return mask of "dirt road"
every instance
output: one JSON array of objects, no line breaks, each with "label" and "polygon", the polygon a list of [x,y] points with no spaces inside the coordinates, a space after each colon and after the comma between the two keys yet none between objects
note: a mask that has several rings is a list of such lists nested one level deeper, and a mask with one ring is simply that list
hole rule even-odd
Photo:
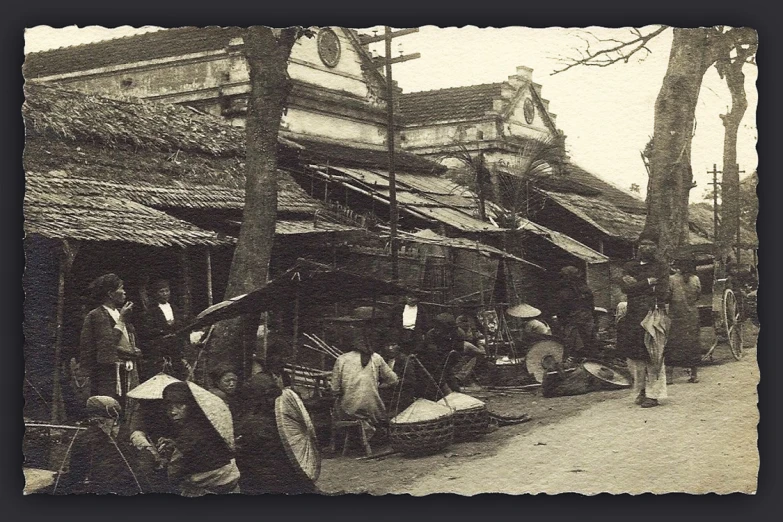
[{"label": "dirt road", "polygon": [[687,377],[679,373],[669,391],[669,399],[656,408],[642,409],[634,405],[628,390],[594,393],[583,396],[548,399],[537,397],[521,398],[517,402],[536,419],[528,424],[501,429],[474,443],[455,444],[442,454],[416,459],[393,456],[381,461],[358,461],[353,458],[340,458],[325,461],[319,486],[326,492],[409,493],[413,495],[447,492],[469,495],[488,492],[519,493],[546,493],[577,492],[588,494],[603,492],[621,493],[666,492],[753,492],[756,488],[759,463],[756,428],[758,421],[756,387],[759,377],[754,350],[748,350],[744,359],[701,368],[699,384],[686,383]]}]

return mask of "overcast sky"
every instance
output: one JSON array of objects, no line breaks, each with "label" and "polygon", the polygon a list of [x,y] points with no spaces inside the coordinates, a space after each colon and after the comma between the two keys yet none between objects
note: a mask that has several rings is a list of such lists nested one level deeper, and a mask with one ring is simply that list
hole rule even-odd
[{"label": "overcast sky", "polygon": [[[557,115],[556,125],[567,135],[567,145],[571,160],[625,190],[635,183],[644,191],[648,179],[639,153],[652,135],[655,101],[666,69],[671,43],[671,31],[664,32],[649,44],[650,53],[633,57],[626,63],[619,63],[606,68],[580,67],[552,76],[552,72],[563,65],[557,59],[575,54],[575,48],[582,47],[581,30],[558,28],[536,29],[518,27],[500,28],[440,28],[426,25],[418,33],[395,39],[394,52],[396,56],[400,43],[405,53],[421,52],[421,59],[394,65],[394,78],[405,92],[505,81],[521,65],[533,68],[533,81],[542,84],[542,96],[550,101],[550,111]],[[712,67],[704,78],[696,114],[697,124],[693,143],[692,164],[697,187],[691,192],[691,201],[700,201],[712,177],[707,172],[716,163],[721,170],[724,131],[720,115],[727,111],[731,103],[728,89]],[[33,52],[154,30],[151,26],[139,29],[127,27],[108,29],[98,27],[53,29],[47,26],[39,26],[25,32],[25,52]],[[757,135],[755,115],[757,106],[756,66],[747,65],[745,71],[749,105],[741,126],[738,142],[738,158],[741,169],[750,174],[757,166],[756,145]],[[598,37],[625,39],[631,33],[626,29],[591,28],[591,32]],[[377,44],[379,54],[383,53],[382,44]]]}]

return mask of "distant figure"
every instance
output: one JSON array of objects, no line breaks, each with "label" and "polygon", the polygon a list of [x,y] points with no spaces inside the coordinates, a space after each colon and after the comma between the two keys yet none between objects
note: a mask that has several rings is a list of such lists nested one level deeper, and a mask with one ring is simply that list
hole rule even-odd
[{"label": "distant figure", "polygon": [[151,288],[156,303],[146,311],[141,331],[144,349],[143,379],[147,380],[162,371],[183,380],[187,377],[187,363],[184,359],[182,341],[175,337],[161,338],[167,335],[176,332],[181,320],[179,312],[170,302],[171,291],[168,281],[161,279],[154,282]]},{"label": "distant figure", "polygon": [[586,359],[595,356],[596,340],[595,342],[594,298],[593,293],[582,278],[582,274],[576,267],[568,266],[561,270],[561,280],[556,296],[555,310],[564,342],[564,359]]},{"label": "distant figure", "polygon": [[141,352],[135,345],[135,330],[128,320],[134,305],[127,300],[122,280],[114,274],[107,274],[96,279],[90,286],[93,296],[101,305],[89,312],[85,318],[81,332],[79,364],[90,378],[90,396],[110,396],[118,400],[139,383],[137,366]]},{"label": "distant figure", "polygon": [[692,259],[679,259],[676,264],[681,270],[670,277],[671,297],[669,313],[672,322],[669,338],[666,347],[666,362],[667,368],[681,367],[690,368],[690,375],[689,382],[694,383],[699,381],[697,370],[702,354],[700,342],[700,326],[698,305],[698,300],[701,294],[701,284],[696,272],[697,262]]},{"label": "distant figure", "polygon": [[463,357],[465,352],[464,342],[460,339],[454,316],[445,312],[436,316],[433,328],[426,334],[423,346],[417,355],[423,365],[437,383],[444,395],[461,390],[462,381],[460,371],[467,362]]},{"label": "distant figure", "polygon": [[410,295],[405,298],[405,304],[398,307],[391,316],[393,331],[398,332],[398,342],[406,352],[411,353],[415,351],[420,345],[429,326],[427,314],[419,304],[418,296]]},{"label": "distant figure", "polygon": [[441,396],[432,380],[424,374],[420,363],[414,355],[404,353],[399,345],[391,345],[384,348],[381,353],[388,366],[397,376],[399,380],[394,387],[380,389],[381,396],[387,406],[388,416],[392,418],[407,408],[418,398],[423,398],[434,401],[440,400]]},{"label": "distant figure", "polygon": [[363,327],[358,327],[354,332],[352,350],[336,358],[331,377],[331,388],[336,398],[334,415],[338,418],[357,419],[361,421],[369,439],[373,436],[378,426],[387,423],[387,411],[378,391],[381,386],[387,387],[394,386],[398,381],[398,377],[389,367],[380,355],[372,351]]},{"label": "distant figure", "polygon": [[239,388],[239,381],[236,370],[230,365],[221,363],[215,366],[209,373],[213,386],[209,391],[223,400],[228,405],[235,420],[238,416],[240,407],[238,392]]},{"label": "distant figure", "polygon": [[621,279],[621,289],[627,296],[627,313],[618,324],[618,352],[626,356],[628,361],[628,368],[633,378],[633,389],[636,396],[635,402],[645,408],[659,406],[659,400],[667,397],[664,361],[662,356],[663,350],[669,330],[664,310],[669,296],[669,267],[656,259],[657,249],[656,243],[648,238],[642,238],[639,244],[638,259],[625,264],[625,274]]},{"label": "distant figure", "polygon": [[131,448],[118,439],[119,423],[121,407],[117,400],[108,396],[94,396],[87,399],[86,406],[88,421],[88,429],[77,435],[71,452],[68,472],[62,475],[57,492],[67,494],[107,494],[130,495],[151,492],[146,483],[144,474],[131,467]]}]

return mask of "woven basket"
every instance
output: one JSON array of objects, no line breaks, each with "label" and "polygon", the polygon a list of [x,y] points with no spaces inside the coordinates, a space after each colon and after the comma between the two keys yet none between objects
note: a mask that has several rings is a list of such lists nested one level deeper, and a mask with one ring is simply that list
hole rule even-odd
[{"label": "woven basket", "polygon": [[451,444],[454,438],[454,416],[450,415],[440,419],[411,423],[397,423],[391,422],[389,428],[389,436],[391,444],[394,450],[407,455],[423,455],[437,452]]},{"label": "woven basket", "polygon": [[454,422],[455,441],[464,441],[473,440],[485,434],[488,430],[490,418],[489,412],[485,406],[465,410],[455,411],[453,416]]},{"label": "woven basket", "polygon": [[413,455],[422,455],[436,452],[446,447],[453,441],[454,433],[454,417],[452,408],[423,399],[419,399],[389,422],[389,436],[391,444],[394,450],[404,454]]},{"label": "woven basket", "polygon": [[445,398],[438,402],[438,404],[449,406],[453,409],[455,440],[460,441],[466,441],[475,439],[486,433],[489,427],[490,415],[485,403],[473,397],[457,392],[453,392]]}]

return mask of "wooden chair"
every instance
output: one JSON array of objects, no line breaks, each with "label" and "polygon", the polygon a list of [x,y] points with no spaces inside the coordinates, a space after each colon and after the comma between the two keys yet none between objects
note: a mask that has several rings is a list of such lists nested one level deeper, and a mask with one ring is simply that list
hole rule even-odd
[{"label": "wooden chair", "polygon": [[350,434],[352,428],[358,428],[359,432],[366,456],[371,456],[372,452],[364,425],[360,420],[346,419],[337,419],[335,412],[335,406],[331,411],[331,425],[330,448],[331,452],[336,452],[336,439],[339,432],[344,430],[345,434],[343,445],[342,455],[346,456]]}]

